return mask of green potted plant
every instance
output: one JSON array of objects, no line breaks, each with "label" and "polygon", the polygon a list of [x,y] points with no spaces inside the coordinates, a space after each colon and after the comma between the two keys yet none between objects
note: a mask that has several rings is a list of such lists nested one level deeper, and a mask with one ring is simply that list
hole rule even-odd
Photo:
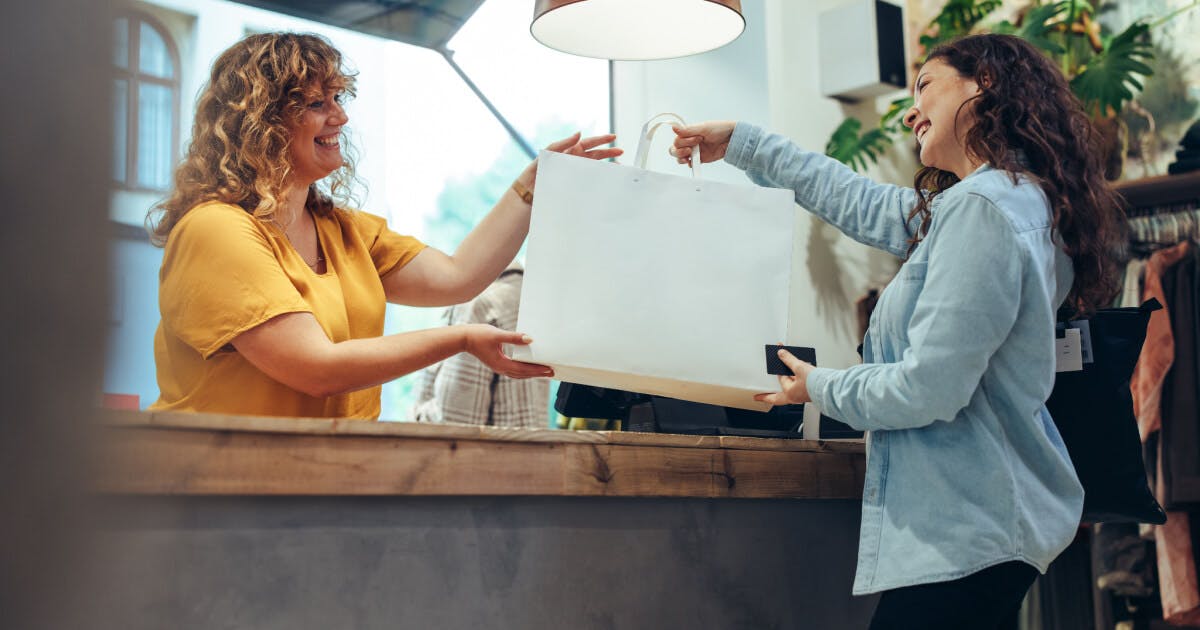
[{"label": "green potted plant", "polygon": [[[1072,89],[1106,135],[1109,145],[1109,177],[1114,180],[1119,175],[1124,153],[1125,126],[1119,115],[1142,89],[1144,77],[1152,75],[1153,50],[1148,35],[1151,29],[1200,4],[1198,0],[1153,22],[1138,20],[1116,35],[1106,33],[1097,20],[1097,9],[1085,0],[1062,0],[1044,3],[1036,0],[1018,12],[1015,22],[1006,20],[984,24],[1002,4],[1001,0],[949,0],[920,37],[921,57],[938,44],[975,32],[1008,33],[1025,39],[1054,59],[1070,82]],[[826,146],[826,153],[859,171],[875,161],[900,137],[910,131],[901,124],[902,115],[912,104],[912,96],[894,100],[875,128],[862,131],[862,121],[849,117],[835,130]]]}]

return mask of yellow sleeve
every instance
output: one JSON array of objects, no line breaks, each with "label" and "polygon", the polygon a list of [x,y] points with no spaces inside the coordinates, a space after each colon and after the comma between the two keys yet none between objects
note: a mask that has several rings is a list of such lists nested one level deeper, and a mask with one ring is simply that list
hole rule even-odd
[{"label": "yellow sleeve", "polygon": [[189,212],[172,231],[166,246],[161,273],[159,299],[164,328],[196,350],[206,359],[243,332],[281,314],[312,311],[282,267],[270,242],[258,222],[237,206],[212,204],[195,208]]},{"label": "yellow sleeve", "polygon": [[415,237],[400,234],[391,230],[383,217],[360,211],[349,212],[356,228],[367,247],[380,277],[385,275],[406,265],[427,246]]}]

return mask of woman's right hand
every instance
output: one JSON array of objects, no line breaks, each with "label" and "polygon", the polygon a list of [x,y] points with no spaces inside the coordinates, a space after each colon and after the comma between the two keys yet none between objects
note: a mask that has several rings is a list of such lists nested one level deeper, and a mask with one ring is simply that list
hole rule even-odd
[{"label": "woman's right hand", "polygon": [[676,125],[672,127],[677,136],[670,151],[680,164],[690,164],[690,158],[694,147],[699,146],[702,163],[707,163],[719,160],[725,156],[732,133],[736,125],[735,121],[708,121],[696,124],[684,126]]},{"label": "woman's right hand", "polygon": [[547,366],[536,364],[514,361],[503,353],[502,344],[527,345],[533,340],[521,333],[506,331],[487,324],[468,324],[464,326],[465,338],[465,351],[473,355],[495,372],[513,378],[553,377],[553,370]]},{"label": "woman's right hand", "polygon": [[[580,132],[576,132],[572,136],[547,145],[545,150],[599,160],[618,157],[624,153],[622,148],[602,146],[615,142],[616,134],[608,134],[583,138]],[[535,157],[517,179],[530,191],[534,192],[538,161]]]}]

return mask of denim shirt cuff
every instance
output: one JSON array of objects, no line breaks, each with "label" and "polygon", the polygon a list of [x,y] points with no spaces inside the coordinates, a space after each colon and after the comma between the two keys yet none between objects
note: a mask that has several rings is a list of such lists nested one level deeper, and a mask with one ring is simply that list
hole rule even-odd
[{"label": "denim shirt cuff", "polygon": [[745,170],[749,167],[755,151],[763,135],[762,129],[752,124],[741,122],[737,123],[731,136],[724,160],[737,168]]},{"label": "denim shirt cuff", "polygon": [[806,386],[810,399],[824,412],[828,415],[830,408],[827,391],[830,378],[835,374],[836,370],[829,368],[817,367],[810,371],[806,379]]}]

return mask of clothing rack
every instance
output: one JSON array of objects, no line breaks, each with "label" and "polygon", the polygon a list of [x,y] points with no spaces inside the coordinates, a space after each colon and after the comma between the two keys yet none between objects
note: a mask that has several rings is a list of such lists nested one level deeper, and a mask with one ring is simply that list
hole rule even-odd
[{"label": "clothing rack", "polygon": [[1181,175],[1162,176],[1118,183],[1114,187],[1126,202],[1125,212],[1128,217],[1130,252],[1134,257],[1145,257],[1161,248],[1174,245],[1186,240],[1200,241],[1200,171]]},{"label": "clothing rack", "polygon": [[1189,200],[1181,202],[1171,203],[1138,207],[1130,207],[1125,209],[1126,216],[1130,218],[1143,218],[1166,214],[1185,212],[1200,207],[1200,201]]},{"label": "clothing rack", "polygon": [[[1140,279],[1154,273],[1157,297],[1164,297],[1165,311],[1155,314],[1143,350],[1161,358],[1140,362],[1133,389],[1135,398],[1153,403],[1162,421],[1143,443],[1148,465],[1155,471],[1150,483],[1158,499],[1168,511],[1168,525],[1142,531],[1129,525],[1106,525],[1093,528],[1093,577],[1105,584],[1104,590],[1093,592],[1094,628],[1112,630],[1117,612],[1145,623],[1169,618],[1175,623],[1194,623],[1200,619],[1200,592],[1195,581],[1195,567],[1200,563],[1193,521],[1200,521],[1195,494],[1185,495],[1182,491],[1200,488],[1200,476],[1193,467],[1181,467],[1179,462],[1188,463],[1195,448],[1195,403],[1179,396],[1179,392],[1195,391],[1195,332],[1196,294],[1187,295],[1189,287],[1197,286],[1194,275],[1185,277],[1184,260],[1165,264],[1178,251],[1189,251],[1194,269],[1196,244],[1200,242],[1200,171],[1119,183],[1113,187],[1124,197],[1129,225],[1130,254],[1147,260],[1130,260],[1125,282],[1135,288],[1130,306],[1147,298]],[[1157,389],[1147,388],[1147,382],[1157,380]],[[1169,361],[1162,359],[1164,348],[1173,358]],[[1181,250],[1184,241],[1193,243]]]},{"label": "clothing rack", "polygon": [[1194,204],[1184,209],[1175,209],[1156,214],[1149,214],[1129,218],[1130,239],[1136,250],[1140,246],[1150,250],[1173,245],[1185,240],[1200,241],[1200,208]]}]

